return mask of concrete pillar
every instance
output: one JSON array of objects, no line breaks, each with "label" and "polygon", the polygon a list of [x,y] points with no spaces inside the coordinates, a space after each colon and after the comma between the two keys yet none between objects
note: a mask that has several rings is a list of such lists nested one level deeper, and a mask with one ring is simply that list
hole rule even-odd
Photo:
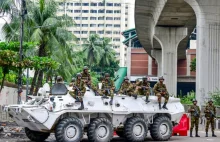
[{"label": "concrete pillar", "polygon": [[127,47],[127,60],[126,58],[127,62],[126,60],[127,74],[127,76],[130,80],[131,72],[131,47]]},{"label": "concrete pillar", "polygon": [[194,10],[196,14],[197,20],[197,36],[196,67],[196,99],[197,99],[200,106],[205,104],[208,99],[208,98],[212,98],[209,96],[209,92],[212,92],[220,88],[220,9],[219,4],[220,6],[220,1],[218,0],[185,0]]},{"label": "concrete pillar", "polygon": [[152,49],[151,54],[155,59],[157,63],[157,76],[162,76],[162,51],[160,50],[153,50]]},{"label": "concrete pillar", "polygon": [[187,36],[187,28],[166,27],[157,27],[155,31],[155,35],[159,40],[162,47],[162,75],[164,76],[166,85],[170,95],[172,95],[176,96],[177,86],[177,49],[180,42],[183,39]]},{"label": "concrete pillar", "polygon": [[148,54],[148,75],[151,76],[152,74],[152,59]]}]

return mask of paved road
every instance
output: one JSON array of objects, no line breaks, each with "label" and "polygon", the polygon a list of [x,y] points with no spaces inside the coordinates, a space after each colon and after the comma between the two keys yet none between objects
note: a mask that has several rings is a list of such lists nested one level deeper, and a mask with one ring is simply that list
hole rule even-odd
[{"label": "paved road", "polygon": [[[199,132],[200,138],[192,137],[194,138],[187,137],[175,136],[171,137],[170,141],[175,142],[185,142],[189,141],[194,142],[209,142],[207,141],[216,142],[220,142],[220,131],[216,132],[216,133],[218,137],[215,138],[211,137],[206,138],[204,132]],[[31,142],[30,140],[26,139],[6,139],[2,138],[1,137],[0,142]],[[125,140],[118,137],[116,137],[111,141],[114,142],[125,142]],[[53,136],[49,138],[46,142],[56,142]],[[146,142],[153,142],[151,138],[149,136],[146,140]],[[81,141],[83,142],[87,142],[89,141],[85,138]]]}]

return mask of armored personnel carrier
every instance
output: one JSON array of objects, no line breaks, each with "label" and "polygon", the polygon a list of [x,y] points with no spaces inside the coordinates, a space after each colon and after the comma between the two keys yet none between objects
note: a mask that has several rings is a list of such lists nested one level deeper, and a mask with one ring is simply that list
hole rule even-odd
[{"label": "armored personnel carrier", "polygon": [[[56,140],[59,142],[79,142],[82,138],[84,134],[87,134],[89,141],[96,142],[109,142],[113,137],[114,130],[121,137],[125,138],[126,141],[137,142],[143,141],[149,132],[154,141],[164,141],[169,140],[172,135],[172,127],[178,123],[184,112],[184,108],[179,99],[171,97],[168,104],[167,103],[168,110],[159,109],[157,101],[157,97],[153,96],[149,97],[150,103],[146,104],[144,96],[140,96],[136,99],[122,94],[115,95],[113,101],[113,105],[109,105],[110,98],[103,99],[101,96],[95,96],[95,93],[88,87],[83,99],[84,103],[84,110],[77,110],[82,105],[74,99],[68,92],[67,87],[63,84],[55,84],[52,88],[49,96],[44,95],[39,99],[34,98],[25,104],[17,105],[10,105],[5,107],[5,110],[9,112],[9,114],[16,122],[20,126],[24,127],[27,136],[31,141],[41,142],[48,138],[51,133],[55,133]],[[42,88],[41,91],[45,93],[49,90],[46,86],[46,89]]]}]

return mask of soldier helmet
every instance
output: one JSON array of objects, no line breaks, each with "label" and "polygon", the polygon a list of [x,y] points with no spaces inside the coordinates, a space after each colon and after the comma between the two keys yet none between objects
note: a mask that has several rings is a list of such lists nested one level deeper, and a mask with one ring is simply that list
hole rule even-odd
[{"label": "soldier helmet", "polygon": [[145,76],[144,75],[143,79],[147,79],[149,77]]},{"label": "soldier helmet", "polygon": [[105,73],[105,77],[110,77],[110,74],[109,73]]},{"label": "soldier helmet", "polygon": [[63,81],[63,78],[61,76],[57,76],[57,82],[59,82]]},{"label": "soldier helmet", "polygon": [[213,104],[213,101],[211,99],[207,102],[212,102]]},{"label": "soldier helmet", "polygon": [[193,99],[192,102],[197,102],[197,100],[195,99]]},{"label": "soldier helmet", "polygon": [[76,79],[73,77],[71,81],[71,82],[75,82]]},{"label": "soldier helmet", "polygon": [[88,67],[86,66],[84,66],[83,70],[88,70]]},{"label": "soldier helmet", "polygon": [[160,75],[159,80],[164,80],[163,76],[161,76]]},{"label": "soldier helmet", "polygon": [[76,77],[82,77],[81,73],[77,73]]},{"label": "soldier helmet", "polygon": [[125,78],[124,76],[124,80],[128,80],[130,79],[126,76]]}]

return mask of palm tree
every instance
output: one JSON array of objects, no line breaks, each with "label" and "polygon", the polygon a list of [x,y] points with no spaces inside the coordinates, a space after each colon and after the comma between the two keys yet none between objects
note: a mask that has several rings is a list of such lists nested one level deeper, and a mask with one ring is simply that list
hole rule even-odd
[{"label": "palm tree", "polygon": [[[50,56],[59,62],[62,56],[61,64],[66,61],[66,65],[71,66],[73,62],[72,57],[71,50],[69,45],[69,41],[76,39],[73,34],[69,32],[66,28],[74,25],[74,24],[71,18],[65,15],[59,17],[56,15],[58,7],[57,3],[53,0],[39,0],[34,3],[30,1],[27,2],[27,6],[28,14],[26,18],[24,35],[24,41],[29,41],[38,42],[39,44],[37,55],[41,57]],[[13,40],[17,41],[20,35],[19,30],[19,26],[20,20],[19,16],[13,16],[10,23],[6,23],[3,28],[7,40]],[[43,75],[43,70],[36,70],[34,76],[31,87],[30,94],[33,94],[33,89],[36,84],[36,91],[42,85]],[[70,67],[71,71],[74,68]],[[65,75],[66,78],[70,75]]]},{"label": "palm tree", "polygon": [[100,45],[100,40],[99,36],[95,34],[96,35],[90,35],[89,39],[86,41],[85,41],[83,45],[84,49],[83,51],[84,51],[87,61],[90,66],[92,66],[98,63],[99,63],[101,54],[101,49],[99,45]]}]

